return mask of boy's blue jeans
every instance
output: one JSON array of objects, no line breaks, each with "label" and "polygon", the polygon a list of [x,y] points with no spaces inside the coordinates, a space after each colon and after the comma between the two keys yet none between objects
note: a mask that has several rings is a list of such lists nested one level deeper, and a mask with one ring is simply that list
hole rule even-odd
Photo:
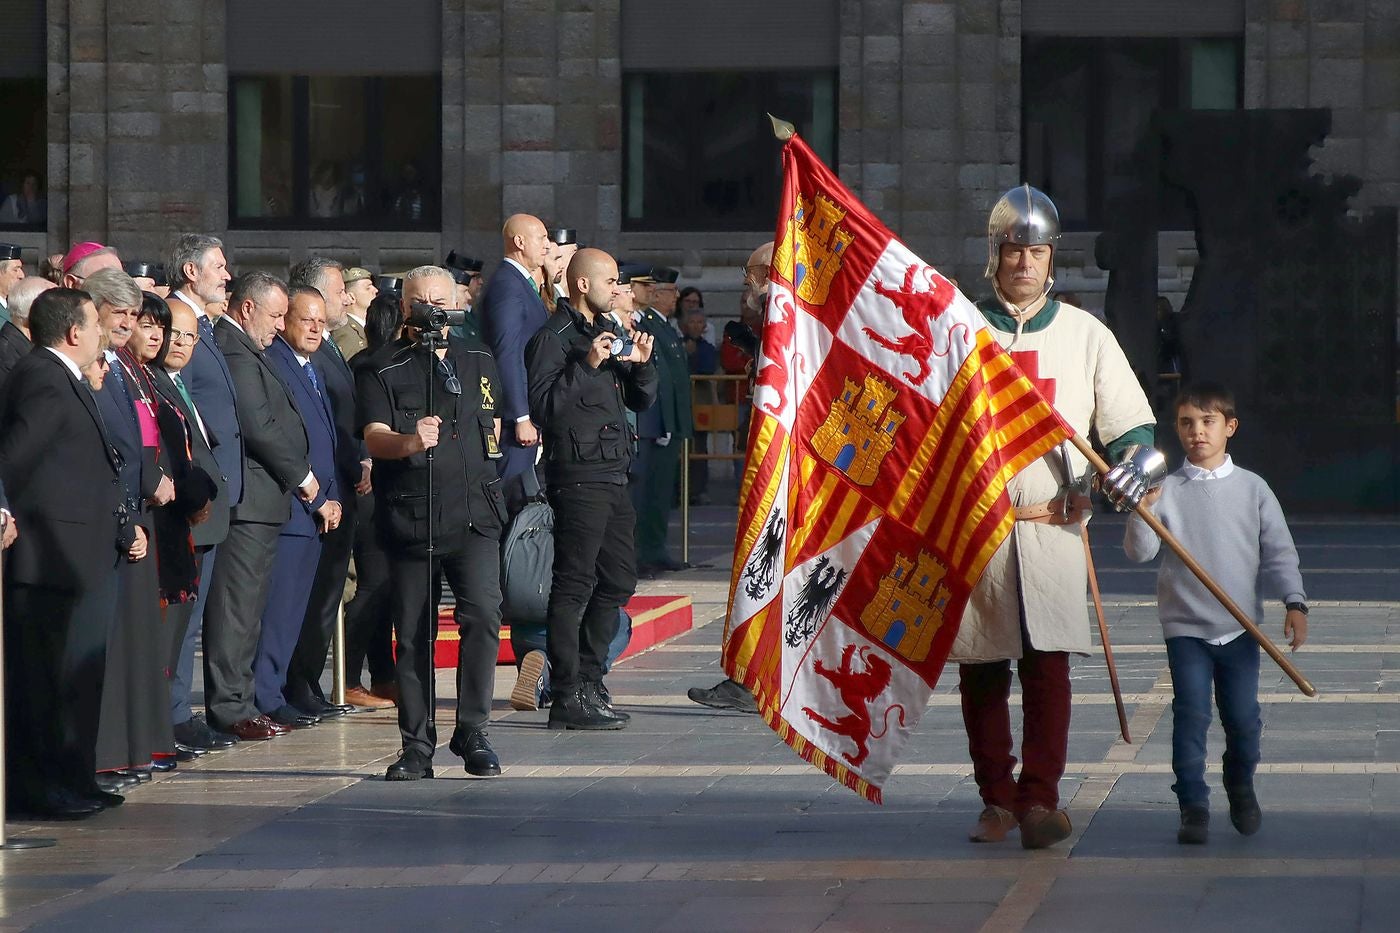
[{"label": "boy's blue jeans", "polygon": [[1168,637],[1166,644],[1174,691],[1173,712],[1172,761],[1176,782],[1173,787],[1181,806],[1208,805],[1209,792],[1204,778],[1208,727],[1211,719],[1211,689],[1214,684],[1216,702],[1225,735],[1225,751],[1223,757],[1223,783],[1226,788],[1250,786],[1260,757],[1261,720],[1258,693],[1260,652],[1257,643],[1246,632],[1225,645],[1216,646],[1196,637]]}]

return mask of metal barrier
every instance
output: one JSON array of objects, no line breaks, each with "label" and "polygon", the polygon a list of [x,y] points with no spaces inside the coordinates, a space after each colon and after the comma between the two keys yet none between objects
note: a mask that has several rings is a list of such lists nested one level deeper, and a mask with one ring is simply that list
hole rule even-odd
[{"label": "metal barrier", "polygon": [[[692,438],[685,438],[681,463],[682,563],[689,562],[691,461],[742,461],[747,455],[740,451],[746,441],[738,435],[743,410],[751,404],[748,391],[750,379],[747,375],[731,374],[699,375],[691,374],[692,425],[694,433],[722,434],[731,433],[734,438],[734,452],[726,454],[709,452],[695,453]],[[724,383],[742,385],[744,391],[732,393],[737,397],[731,402],[719,402],[719,390]]]}]

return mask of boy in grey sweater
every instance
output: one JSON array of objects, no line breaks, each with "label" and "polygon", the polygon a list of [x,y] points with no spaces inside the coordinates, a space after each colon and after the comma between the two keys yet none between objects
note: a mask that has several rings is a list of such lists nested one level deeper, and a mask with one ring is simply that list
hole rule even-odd
[{"label": "boy in grey sweater", "polygon": [[[1262,478],[1234,465],[1225,448],[1238,427],[1233,395],[1219,384],[1202,383],[1183,391],[1175,403],[1177,433],[1188,460],[1141,503],[1156,515],[1240,607],[1262,619],[1265,595],[1285,602],[1284,637],[1295,652],[1307,638],[1307,608],[1297,552],[1278,501]],[[1252,782],[1260,756],[1259,646],[1174,554],[1168,551],[1160,566],[1157,594],[1174,690],[1172,760],[1181,815],[1179,843],[1205,844],[1209,826],[1208,789],[1203,776],[1213,683],[1225,738],[1223,777],[1232,824],[1244,836],[1258,832],[1262,817]],[[1136,513],[1127,523],[1124,546],[1129,559],[1144,563],[1158,554],[1160,539]]]}]

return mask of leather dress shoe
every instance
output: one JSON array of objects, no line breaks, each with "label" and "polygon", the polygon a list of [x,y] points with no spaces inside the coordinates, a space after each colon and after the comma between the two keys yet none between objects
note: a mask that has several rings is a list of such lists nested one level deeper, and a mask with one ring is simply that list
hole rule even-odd
[{"label": "leather dress shoe", "polygon": [[397,683],[391,680],[372,684],[369,691],[372,695],[389,700],[397,706],[399,694]]},{"label": "leather dress shoe", "polygon": [[188,762],[203,756],[208,751],[203,749],[197,749],[177,743],[175,756],[177,761],[182,762]]},{"label": "leather dress shoe", "polygon": [[595,731],[605,731],[622,729],[626,726],[626,722],[608,714],[592,705],[587,698],[583,686],[579,685],[567,693],[556,697],[551,704],[548,725],[549,729],[565,729]]},{"label": "leather dress shoe", "polygon": [[346,701],[358,708],[375,709],[382,709],[391,708],[395,706],[392,700],[376,696],[360,686],[357,685],[346,690]]},{"label": "leather dress shoe", "polygon": [[65,789],[53,788],[31,798],[21,798],[9,801],[10,818],[60,821],[81,820],[92,816],[104,809],[103,804]]},{"label": "leather dress shoe", "polygon": [[449,750],[463,758],[467,773],[480,777],[500,776],[501,772],[499,760],[490,743],[485,730],[458,730],[449,742]]},{"label": "leather dress shoe", "polygon": [[266,718],[279,725],[292,729],[304,728],[316,725],[321,721],[319,717],[305,714],[290,704],[285,704],[275,710],[265,714]]},{"label": "leather dress shoe", "polygon": [[144,765],[124,769],[120,769],[117,773],[126,776],[135,777],[139,783],[147,783],[153,780],[153,773],[149,765]]},{"label": "leather dress shoe", "polygon": [[433,772],[431,758],[422,752],[415,749],[406,749],[401,754],[398,760],[387,769],[385,777],[386,781],[409,781],[433,777]]},{"label": "leather dress shoe", "polygon": [[[330,703],[318,696],[308,696],[294,701],[289,701],[289,705],[302,715],[320,720],[340,717],[346,714],[347,710],[339,706]],[[352,706],[349,711],[354,711]]]},{"label": "leather dress shoe", "polygon": [[202,716],[195,716],[190,719],[173,727],[174,736],[177,746],[182,745],[196,751],[206,751],[227,748],[237,743],[238,739],[236,735],[214,730]]},{"label": "leather dress shoe", "polygon": [[669,557],[665,557],[653,563],[653,566],[662,571],[669,572],[676,572],[690,569],[690,564],[685,562],[677,561]]},{"label": "leather dress shoe", "polygon": [[151,771],[159,773],[165,773],[175,770],[178,766],[177,761],[175,756],[165,755],[153,758],[150,765]]},{"label": "leather dress shoe", "polygon": [[94,778],[96,785],[102,792],[115,793],[125,788],[138,785],[141,781],[134,775],[128,775],[113,771],[97,773]]},{"label": "leather dress shoe", "polygon": [[124,804],[125,798],[121,795],[98,790],[85,792],[80,796],[84,799],[98,803],[104,809],[109,809]]},{"label": "leather dress shoe", "polygon": [[228,726],[228,732],[242,741],[259,741],[271,739],[279,735],[285,734],[289,730],[272,722],[265,717],[259,717],[238,721]]},{"label": "leather dress shoe", "polygon": [[583,682],[584,700],[607,716],[625,723],[630,721],[630,714],[616,709],[611,702],[611,697],[605,685],[600,682]]}]

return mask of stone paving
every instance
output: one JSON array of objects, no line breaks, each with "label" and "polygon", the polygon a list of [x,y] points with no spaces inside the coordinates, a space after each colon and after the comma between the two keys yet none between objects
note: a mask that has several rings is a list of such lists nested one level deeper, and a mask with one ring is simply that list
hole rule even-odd
[{"label": "stone paving", "polygon": [[[1210,845],[1186,850],[1175,843],[1176,808],[1170,789],[1170,683],[1151,596],[1152,580],[1116,557],[1122,520],[1099,520],[1095,544],[1135,745],[1121,742],[1101,656],[1078,659],[1072,669],[1077,706],[1064,786],[1076,834],[1056,849],[1028,854],[1014,841],[978,847],[964,841],[978,810],[951,677],[937,691],[878,808],[868,804],[801,761],[754,716],[706,710],[685,699],[686,688],[716,682],[728,559],[724,510],[699,509],[692,560],[712,565],[645,584],[645,592],[692,594],[697,629],[617,666],[608,682],[633,724],[617,733],[550,733],[543,713],[516,713],[505,703],[514,675],[501,668],[491,736],[507,767],[497,780],[469,780],[445,746],[436,755],[436,780],[390,785],[379,779],[399,748],[391,714],[361,713],[284,738],[205,757],[130,793],[127,805],[80,824],[13,824],[10,831],[57,837],[55,849],[0,853],[0,929],[389,929],[874,931],[879,930],[1392,930],[1400,907],[1400,522],[1295,522],[1313,602],[1312,641],[1294,658],[1322,693],[1309,700],[1266,660],[1260,690],[1264,702],[1263,831],[1247,840],[1232,832],[1217,788]],[[1262,623],[1277,636],[1282,616]]]}]

